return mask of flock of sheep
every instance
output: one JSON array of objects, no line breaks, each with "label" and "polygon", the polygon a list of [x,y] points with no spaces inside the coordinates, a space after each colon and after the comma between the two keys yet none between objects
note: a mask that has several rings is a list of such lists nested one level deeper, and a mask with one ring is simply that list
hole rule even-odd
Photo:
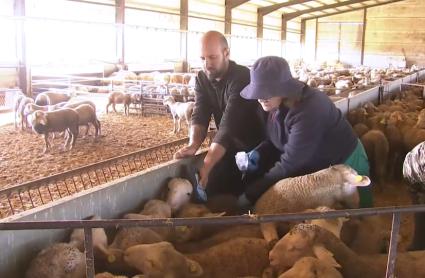
[{"label": "flock of sheep", "polygon": [[75,145],[79,132],[79,126],[86,126],[86,136],[89,131],[89,124],[93,125],[95,129],[95,141],[101,134],[101,126],[96,114],[96,107],[93,101],[81,99],[72,99],[70,93],[48,91],[38,94],[35,100],[22,94],[16,96],[14,109],[15,115],[15,129],[20,124],[22,130],[31,126],[34,132],[44,136],[45,145],[44,154],[49,150],[50,146],[49,133],[64,132],[64,136],[65,140],[64,149],[72,149]]},{"label": "flock of sheep", "polygon": [[[177,278],[184,277],[277,277],[282,278],[295,277],[299,278],[316,277],[336,278],[347,277],[381,277],[385,276],[387,255],[378,253],[387,250],[387,235],[383,233],[379,216],[350,219],[345,218],[312,220],[307,223],[263,223],[259,225],[203,226],[124,227],[117,230],[113,239],[108,237],[102,228],[93,229],[93,241],[97,278],[108,277],[173,277]],[[365,176],[360,176],[347,165],[336,165],[331,167],[305,176],[286,179],[279,182],[262,195],[255,205],[254,212],[258,214],[266,214],[310,211],[314,209],[321,212],[339,208],[356,207],[358,202],[357,187],[370,185],[370,179]],[[227,195],[214,196],[205,204],[191,203],[193,187],[189,181],[181,178],[172,178],[159,198],[147,201],[141,211],[124,215],[124,219],[147,219],[180,217],[217,217],[240,214],[235,197]],[[85,277],[84,234],[82,229],[76,229],[71,234],[69,242],[53,244],[40,252],[32,261],[26,273],[26,278],[55,277]],[[397,263],[397,272],[400,277],[411,277],[404,274],[411,271],[422,277],[425,273],[420,261],[425,258],[425,252],[407,252],[398,254],[403,263]]]},{"label": "flock of sheep", "polygon": [[402,165],[405,155],[417,145],[425,140],[425,104],[422,96],[423,90],[419,88],[417,89],[408,89],[401,92],[392,100],[387,100],[382,104],[376,106],[372,103],[366,103],[361,107],[350,111],[348,115],[348,120],[352,124],[353,128],[361,140],[365,148],[372,167],[372,177],[379,183],[385,182],[392,178],[401,178],[401,173]]}]

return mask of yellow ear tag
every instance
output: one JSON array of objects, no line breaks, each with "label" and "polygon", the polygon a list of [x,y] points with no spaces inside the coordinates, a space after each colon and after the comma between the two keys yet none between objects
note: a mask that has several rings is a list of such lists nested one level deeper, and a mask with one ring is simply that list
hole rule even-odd
[{"label": "yellow ear tag", "polygon": [[116,259],[114,255],[110,254],[112,255],[108,255],[107,259],[109,263],[111,263],[115,262]]},{"label": "yellow ear tag", "polygon": [[363,177],[359,175],[357,175],[355,179],[356,182],[358,182],[362,181]]},{"label": "yellow ear tag", "polygon": [[385,119],[382,119],[380,122],[380,124],[385,124],[386,123]]},{"label": "yellow ear tag", "polygon": [[192,273],[197,271],[197,267],[192,263],[190,263],[189,269],[190,267],[190,272],[192,272]]}]

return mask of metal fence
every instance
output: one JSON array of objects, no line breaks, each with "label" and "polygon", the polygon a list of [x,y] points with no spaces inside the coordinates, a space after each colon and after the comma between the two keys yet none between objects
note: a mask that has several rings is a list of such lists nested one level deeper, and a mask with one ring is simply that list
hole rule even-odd
[{"label": "metal fence", "polygon": [[392,225],[386,272],[385,278],[394,278],[397,252],[397,240],[400,228],[401,213],[410,213],[425,212],[425,205],[412,205],[414,206],[370,208],[342,210],[322,212],[294,213],[271,215],[257,215],[253,214],[237,216],[221,217],[185,218],[156,219],[140,220],[121,219],[109,220],[75,220],[53,221],[33,221],[11,222],[0,222],[0,230],[56,229],[68,229],[83,228],[85,236],[86,274],[88,278],[93,278],[95,273],[94,265],[92,228],[113,228],[141,226],[143,227],[162,226],[168,226],[170,227],[188,225],[223,225],[246,224],[255,224],[267,222],[290,221],[300,221],[319,218],[328,219],[340,217],[350,217],[392,214]]},{"label": "metal fence", "polygon": [[[144,170],[173,159],[174,153],[188,143],[188,137],[165,144],[109,159],[58,174],[28,182],[0,190],[0,219],[19,213],[62,198],[111,181]],[[209,132],[207,138],[201,148],[208,146],[212,139],[214,132]]]}]

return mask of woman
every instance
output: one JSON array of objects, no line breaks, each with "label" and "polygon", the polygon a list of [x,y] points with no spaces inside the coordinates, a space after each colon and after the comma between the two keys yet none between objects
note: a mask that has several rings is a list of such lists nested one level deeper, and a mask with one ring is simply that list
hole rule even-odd
[{"label": "woman", "polygon": [[[414,148],[406,155],[403,166],[403,174],[404,178],[408,181],[408,187],[411,194],[412,202],[414,204],[425,204],[425,142],[422,142]],[[413,251],[417,250],[421,250],[425,249],[425,213],[415,213],[415,226],[413,239],[409,250]]]},{"label": "woman", "polygon": [[[250,73],[250,84],[242,90],[241,96],[246,99],[257,99],[267,114],[267,130],[268,138],[248,154],[250,163],[246,180],[252,181],[247,184],[245,192],[240,198],[241,205],[247,201],[252,204],[271,186],[278,181],[285,178],[303,175],[323,169],[335,164],[347,164],[357,171],[361,175],[369,175],[369,166],[366,154],[360,141],[353,132],[351,127],[342,114],[324,93],[310,87],[292,77],[288,64],[283,58],[272,56],[267,56],[256,61]],[[360,198],[360,207],[372,207],[372,193],[369,187],[359,188]]]}]

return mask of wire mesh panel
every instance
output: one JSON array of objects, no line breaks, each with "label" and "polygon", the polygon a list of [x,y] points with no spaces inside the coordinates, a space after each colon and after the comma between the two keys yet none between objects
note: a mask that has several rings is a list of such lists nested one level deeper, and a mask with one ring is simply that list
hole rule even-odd
[{"label": "wire mesh panel", "polygon": [[[185,138],[165,144],[109,159],[103,161],[51,176],[17,185],[0,191],[0,218],[4,218],[36,207],[82,191],[114,180],[152,167],[168,161],[172,160],[174,153],[188,143],[188,138]],[[207,147],[211,142],[214,133],[210,132],[201,148]]]}]

